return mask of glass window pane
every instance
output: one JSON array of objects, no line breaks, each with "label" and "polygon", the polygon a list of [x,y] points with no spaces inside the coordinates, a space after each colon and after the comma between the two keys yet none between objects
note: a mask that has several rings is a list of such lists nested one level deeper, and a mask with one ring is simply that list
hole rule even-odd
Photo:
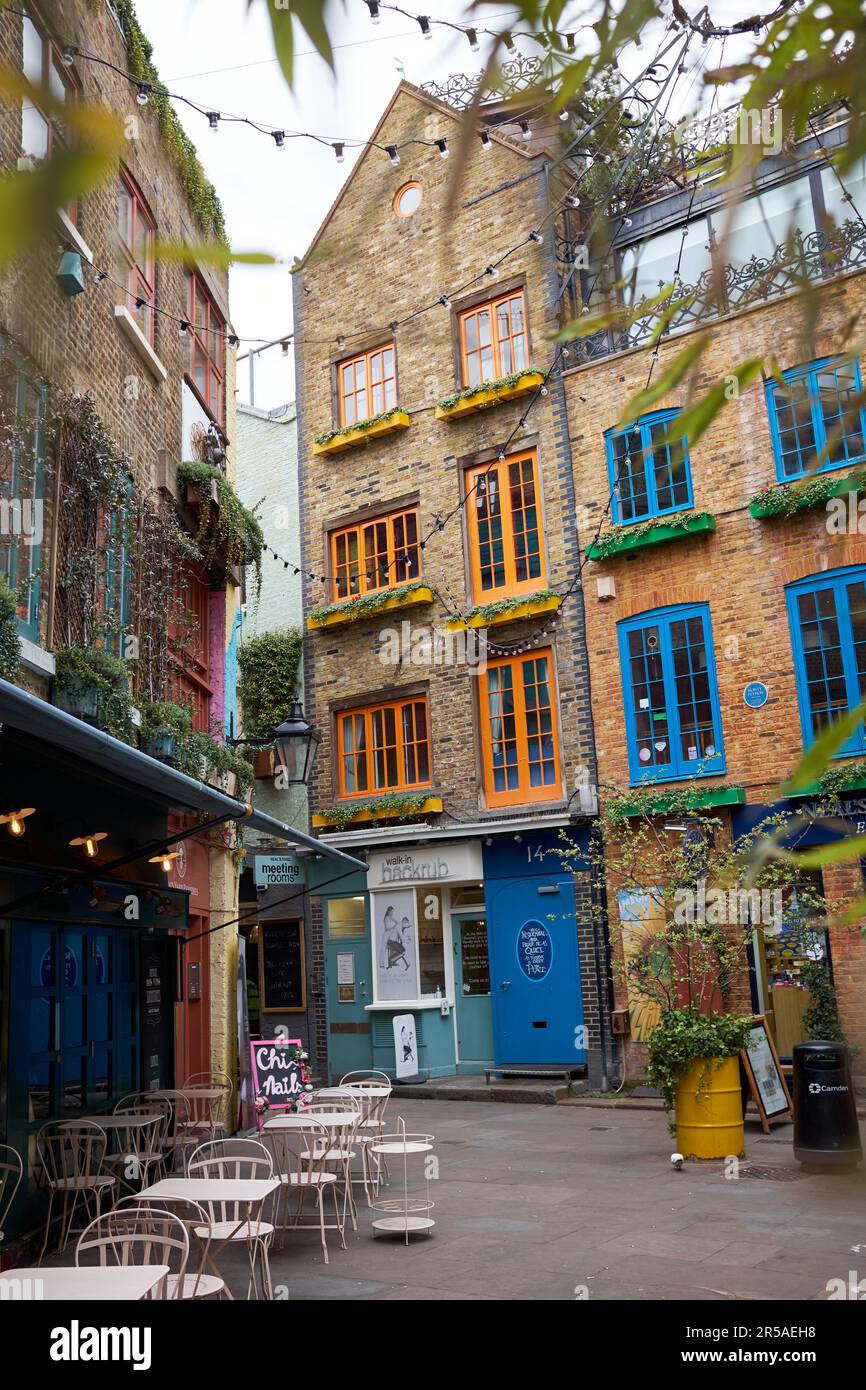
[{"label": "glass window pane", "polygon": [[808,177],[801,177],[781,186],[751,195],[732,209],[720,210],[713,218],[713,225],[724,263],[739,268],[755,258],[772,257],[777,247],[783,247],[793,230],[798,230],[804,237],[815,230],[813,207]]},{"label": "glass window pane", "polygon": [[[827,215],[836,227],[842,227],[847,220],[860,226],[855,209],[863,211],[866,207],[866,160],[860,158],[854,166],[842,175],[842,184],[833,170],[827,167],[821,169],[821,181],[824,205]],[[844,197],[845,192],[850,193],[852,201],[848,202]]]},{"label": "glass window pane", "polygon": [[22,105],[22,155],[35,159],[42,159],[48,154],[49,140],[49,123],[33,105],[25,101]]},{"label": "glass window pane", "polygon": [[22,68],[25,78],[34,85],[41,85],[43,73],[43,41],[41,36],[30,18],[26,16],[23,19],[23,49]]},{"label": "glass window pane", "polygon": [[[681,226],[623,250],[621,258],[621,275],[623,282],[623,297],[625,305],[634,306],[645,298],[655,297],[663,286],[672,282],[683,238]],[[684,284],[693,286],[710,267],[709,230],[705,217],[689,223],[682,254],[680,273]]]}]

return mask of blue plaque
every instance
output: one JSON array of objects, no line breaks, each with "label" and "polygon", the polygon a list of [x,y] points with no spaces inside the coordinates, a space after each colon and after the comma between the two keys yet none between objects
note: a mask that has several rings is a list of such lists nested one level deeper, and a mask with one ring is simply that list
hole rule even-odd
[{"label": "blue plaque", "polygon": [[530,980],[537,982],[543,980],[551,970],[553,949],[551,937],[546,927],[538,920],[529,920],[523,924],[518,933],[516,946],[518,963],[525,976]]},{"label": "blue plaque", "polygon": [[749,708],[758,709],[762,707],[766,704],[769,697],[769,692],[767,687],[763,682],[757,681],[753,681],[746,686],[743,693],[743,698],[745,703]]}]

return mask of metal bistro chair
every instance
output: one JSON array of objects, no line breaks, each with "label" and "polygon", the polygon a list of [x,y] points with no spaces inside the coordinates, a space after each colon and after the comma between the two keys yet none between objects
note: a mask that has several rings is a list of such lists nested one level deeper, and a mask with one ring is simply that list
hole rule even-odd
[{"label": "metal bistro chair", "polygon": [[354,1198],[351,1164],[357,1155],[357,1139],[358,1129],[364,1116],[363,1107],[359,1096],[343,1094],[330,1100],[326,1096],[322,1099],[319,1093],[313,1093],[312,1101],[304,1107],[303,1113],[314,1118],[340,1110],[351,1112],[356,1119],[350,1127],[336,1129],[330,1136],[328,1148],[318,1155],[327,1169],[332,1166],[343,1186],[343,1220],[344,1226],[347,1209],[351,1219],[353,1229],[357,1230],[357,1208]]},{"label": "metal bistro chair", "polygon": [[[248,1297],[258,1293],[257,1268],[261,1270],[261,1285],[265,1298],[273,1298],[268,1252],[274,1231],[274,1225],[259,1218],[251,1219],[242,1201],[213,1201],[202,1204],[208,1213],[208,1226],[194,1227],[194,1234],[200,1239],[209,1239],[223,1245],[240,1241],[247,1246],[250,1270]],[[190,1156],[186,1169],[187,1177],[207,1179],[266,1179],[275,1177],[272,1155],[259,1140],[233,1139],[213,1140],[200,1145]]]},{"label": "metal bistro chair", "polygon": [[354,1181],[362,1184],[369,1203],[371,1193],[377,1196],[383,1173],[386,1183],[388,1178],[387,1163],[383,1156],[371,1152],[372,1146],[385,1130],[385,1113],[391,1096],[392,1086],[390,1078],[382,1070],[352,1071],[341,1078],[339,1089],[349,1091],[361,1100],[364,1114],[357,1131],[356,1140],[362,1151],[362,1176]]},{"label": "metal bistro chair", "polygon": [[186,1197],[160,1197],[158,1207],[133,1195],[123,1199],[113,1210],[113,1214],[126,1210],[135,1213],[163,1215],[167,1212],[179,1219],[188,1235],[198,1229],[207,1230],[207,1235],[197,1241],[198,1259],[193,1260],[193,1248],[190,1244],[188,1266],[181,1279],[179,1270],[167,1276],[167,1298],[184,1300],[232,1298],[223,1278],[216,1272],[208,1273],[211,1238],[210,1218],[202,1205]]},{"label": "metal bistro chair", "polygon": [[[186,1099],[188,1115],[181,1128],[197,1143],[226,1136],[234,1088],[227,1073],[219,1070],[195,1072],[183,1084],[180,1089]],[[203,1090],[219,1091],[219,1096],[207,1096],[196,1093]]]},{"label": "metal bistro chair", "polygon": [[[162,1175],[164,1167],[164,1148],[169,1119],[169,1107],[165,1100],[142,1102],[128,1098],[116,1105],[113,1114],[122,1119],[129,1118],[129,1128],[114,1129],[115,1148],[110,1145],[103,1164],[107,1171],[116,1173],[120,1185],[132,1193],[136,1190],[135,1185],[146,1186],[151,1180],[151,1174]],[[144,1124],[134,1123],[139,1117],[156,1115],[156,1120]]]},{"label": "metal bistro chair", "polygon": [[[325,1265],[329,1264],[326,1236],[326,1229],[339,1230],[342,1248],[346,1250],[344,1213],[341,1217],[337,1191],[338,1183],[337,1175],[327,1167],[326,1157],[332,1147],[332,1131],[305,1110],[302,1114],[303,1123],[287,1130],[266,1122],[262,1133],[273,1146],[276,1170],[282,1184],[276,1219],[281,1231],[314,1228],[311,1223],[304,1225],[301,1221],[305,1197],[310,1193],[314,1194],[317,1204],[318,1224]],[[333,1224],[325,1220],[324,1195],[327,1190],[332,1193],[335,1217]],[[296,1197],[293,1216],[289,1209],[293,1193]],[[279,1217],[282,1212],[284,1218],[281,1223]]]},{"label": "metal bistro chair", "polygon": [[62,1198],[62,1207],[59,1250],[64,1250],[69,1238],[73,1216],[80,1200],[90,1220],[100,1215],[103,1194],[116,1186],[116,1177],[103,1173],[103,1163],[107,1147],[106,1134],[98,1124],[89,1120],[49,1122],[38,1131],[36,1141],[38,1160],[49,1195],[43,1244],[38,1263],[42,1262],[48,1243],[55,1201],[58,1197]]},{"label": "metal bistro chair", "polygon": [[162,1171],[167,1172],[169,1168],[179,1168],[183,1170],[185,1153],[199,1142],[197,1138],[191,1131],[191,1112],[187,1098],[183,1091],[174,1089],[162,1089],[147,1094],[150,1101],[163,1101],[169,1106],[169,1116],[164,1137],[162,1155]]},{"label": "metal bistro chair", "polygon": [[149,1296],[154,1299],[178,1299],[183,1296],[189,1252],[189,1237],[183,1222],[174,1214],[161,1208],[137,1204],[135,1208],[122,1207],[98,1216],[82,1233],[75,1248],[75,1266],[127,1267],[133,1265],[167,1265],[171,1271]]},{"label": "metal bistro chair", "polygon": [[23,1164],[21,1155],[12,1147],[0,1143],[0,1246],[3,1242],[5,1222],[13,1205],[23,1174]]}]

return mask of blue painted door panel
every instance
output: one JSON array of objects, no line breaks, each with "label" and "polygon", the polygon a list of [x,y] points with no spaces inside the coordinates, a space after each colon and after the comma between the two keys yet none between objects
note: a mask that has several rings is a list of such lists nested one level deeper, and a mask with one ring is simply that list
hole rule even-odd
[{"label": "blue painted door panel", "polygon": [[584,1064],[586,1060],[573,881],[570,875],[553,875],[543,878],[522,878],[486,882],[486,892],[490,946],[496,1061],[501,1064]]}]

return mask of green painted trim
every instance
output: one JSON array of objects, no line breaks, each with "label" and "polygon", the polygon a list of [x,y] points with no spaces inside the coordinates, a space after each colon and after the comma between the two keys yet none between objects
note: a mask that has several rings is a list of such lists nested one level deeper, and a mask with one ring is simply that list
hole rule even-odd
[{"label": "green painted trim", "polygon": [[[718,806],[746,804],[746,792],[744,787],[722,787],[703,792],[697,792],[690,794],[687,800],[688,809],[698,809]],[[666,796],[663,792],[657,799],[642,805],[624,809],[621,814],[626,817],[632,817],[644,814],[660,814],[682,804],[678,792]]]},{"label": "green painted trim", "polygon": [[685,515],[680,521],[644,523],[635,527],[621,526],[612,528],[585,549],[587,558],[598,561],[604,560],[614,555],[657,544],[683,539],[690,535],[715,532],[716,520],[712,514],[705,512]]}]

